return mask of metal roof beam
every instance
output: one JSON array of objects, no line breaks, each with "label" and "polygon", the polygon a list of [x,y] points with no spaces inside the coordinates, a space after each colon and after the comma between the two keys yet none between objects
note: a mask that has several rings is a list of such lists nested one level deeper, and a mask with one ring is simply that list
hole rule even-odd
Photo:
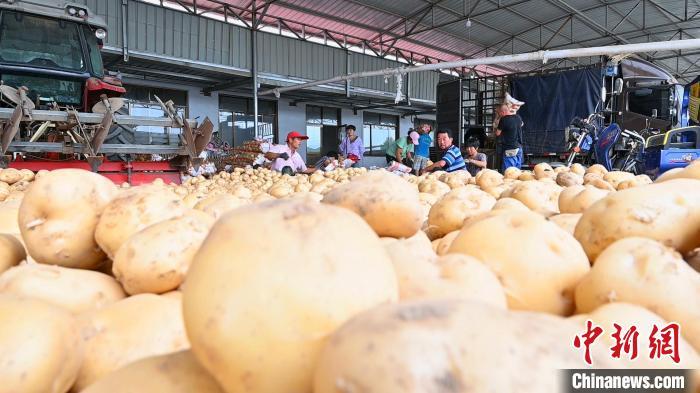
[{"label": "metal roof beam", "polygon": [[433,9],[434,5],[445,0],[439,0],[435,3],[431,3],[413,12],[412,13],[379,32],[374,36],[369,39],[369,41],[373,41],[392,31],[403,24],[405,24],[411,19],[419,15],[420,15],[419,20],[416,24],[420,23],[427,15]]},{"label": "metal roof beam", "polygon": [[629,44],[630,42],[626,39],[611,31],[606,27],[602,26],[597,22],[592,19],[583,12],[575,7],[574,7],[569,4],[564,0],[545,0],[549,3],[559,8],[564,11],[570,12],[574,12],[582,22],[591,28],[596,31],[604,37],[609,36],[615,39],[619,43],[624,43]]}]

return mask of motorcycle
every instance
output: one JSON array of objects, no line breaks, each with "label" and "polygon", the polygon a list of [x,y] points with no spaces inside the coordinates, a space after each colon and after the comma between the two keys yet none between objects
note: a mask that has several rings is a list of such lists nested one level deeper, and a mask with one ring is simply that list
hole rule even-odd
[{"label": "motorcycle", "polygon": [[645,138],[635,131],[623,130],[614,122],[601,130],[601,124],[604,118],[602,113],[593,113],[585,119],[577,118],[572,119],[572,125],[569,129],[568,148],[570,153],[565,164],[570,167],[575,161],[585,165],[602,164],[607,170],[625,171],[637,174],[644,174],[644,158]]}]

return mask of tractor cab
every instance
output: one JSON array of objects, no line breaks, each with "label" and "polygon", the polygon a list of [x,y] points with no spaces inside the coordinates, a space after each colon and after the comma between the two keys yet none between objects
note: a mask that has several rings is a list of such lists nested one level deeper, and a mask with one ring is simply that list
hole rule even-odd
[{"label": "tractor cab", "polygon": [[125,91],[118,79],[105,75],[100,49],[107,34],[105,22],[83,5],[54,0],[31,1],[15,0],[0,0],[0,77],[5,97],[1,101],[12,106],[12,93],[23,86],[27,88],[26,95],[38,109],[50,108],[55,105],[73,107],[84,112],[90,112],[94,104],[100,101],[100,96],[115,97],[121,96]]}]

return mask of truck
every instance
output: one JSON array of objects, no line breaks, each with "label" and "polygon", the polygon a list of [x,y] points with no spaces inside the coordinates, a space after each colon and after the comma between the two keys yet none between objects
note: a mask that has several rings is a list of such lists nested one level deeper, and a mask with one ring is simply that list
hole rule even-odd
[{"label": "truck", "polygon": [[[95,171],[112,173],[112,177],[132,181],[132,171],[147,173],[173,172],[168,180],[180,178],[173,173],[201,163],[200,154],[209,142],[214,126],[208,118],[198,124],[179,115],[172,102],[158,100],[167,116],[160,118],[130,116],[123,111],[125,90],[118,76],[105,70],[100,51],[108,34],[106,22],[83,4],[54,0],[0,0],[0,167],[23,167],[34,170],[55,168],[60,166],[81,167]],[[126,138],[122,134],[133,133],[132,127],[138,125],[171,127],[182,130],[178,145],[142,145],[131,143],[133,136]],[[137,163],[129,162],[134,155],[174,157],[167,162]],[[109,162],[105,157],[126,160],[126,162]],[[61,163],[57,165],[54,158],[61,154]]]},{"label": "truck", "polygon": [[[525,103],[518,113],[523,119],[523,148],[525,155],[524,167],[532,167],[540,162],[565,163],[571,153],[572,121],[577,118],[585,119],[596,113],[600,114],[601,126],[616,123],[623,130],[631,130],[646,135],[659,134],[684,125],[683,86],[672,75],[656,65],[638,58],[602,59],[590,65],[478,78],[461,78],[439,83],[437,89],[437,117],[438,126],[456,131],[455,139],[463,143],[471,139],[478,139],[485,150],[491,153],[490,167],[500,168],[499,156],[493,132],[494,110],[497,104],[501,103],[506,92]],[[616,144],[615,149],[631,149],[630,143],[638,143],[621,137]]]}]

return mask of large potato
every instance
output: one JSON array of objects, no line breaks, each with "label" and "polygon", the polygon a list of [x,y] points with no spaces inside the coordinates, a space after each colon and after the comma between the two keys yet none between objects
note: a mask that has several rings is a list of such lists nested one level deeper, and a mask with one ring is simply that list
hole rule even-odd
[{"label": "large potato", "polygon": [[561,172],[557,174],[556,180],[557,184],[563,187],[570,187],[576,185],[582,185],[584,180],[583,181],[583,177],[572,172]]},{"label": "large potato", "polygon": [[504,176],[497,171],[489,169],[483,169],[478,172],[475,180],[477,185],[482,189],[494,187],[503,184],[504,180]]},{"label": "large potato", "polygon": [[0,393],[65,393],[70,389],[77,376],[83,357],[83,348],[77,323],[70,314],[63,310],[34,299],[22,299],[2,295],[0,299],[0,333]]},{"label": "large potato", "polygon": [[20,230],[29,254],[38,262],[76,268],[94,268],[105,259],[105,255],[95,242],[95,232],[98,221],[107,205],[117,193],[117,188],[110,180],[98,174],[78,169],[60,169],[51,172],[35,181],[24,197],[19,208],[18,219]]},{"label": "large potato", "polygon": [[634,327],[639,335],[640,351],[635,359],[632,360],[622,351],[620,359],[625,361],[625,368],[648,369],[662,368],[695,369],[700,368],[700,357],[694,349],[683,337],[679,337],[678,349],[680,354],[680,362],[676,363],[669,357],[665,356],[658,358],[650,359],[644,347],[652,335],[654,324],[660,330],[669,323],[645,308],[629,303],[614,302],[603,305],[587,314],[577,315],[571,318],[581,323],[581,331],[586,331],[586,321],[591,320],[593,324],[602,328],[604,333],[591,345],[591,350],[598,356],[609,356],[611,349],[618,343],[612,335],[616,332],[615,323],[620,327],[620,336],[622,340],[628,329]]},{"label": "large potato", "polygon": [[614,188],[618,188],[619,184],[625,181],[633,180],[636,177],[633,173],[621,171],[611,171],[603,175],[603,180],[611,184]]},{"label": "large potato", "polygon": [[115,257],[117,250],[129,237],[150,225],[172,218],[180,216],[186,212],[187,208],[177,195],[170,189],[153,185],[131,188],[107,205],[96,227],[95,238],[99,245],[111,259]]},{"label": "large potato", "polygon": [[504,174],[504,178],[507,179],[517,179],[521,176],[522,172],[519,168],[514,167],[510,167],[505,170]]},{"label": "large potato", "polygon": [[591,173],[600,175],[601,177],[605,175],[608,171],[603,165],[599,164],[595,164],[586,169],[586,174],[590,174]]},{"label": "large potato", "polygon": [[423,231],[418,231],[415,235],[410,238],[401,239],[389,238],[381,238],[382,243],[386,251],[392,260],[393,261],[408,259],[425,260],[431,260],[438,256],[436,254],[432,249],[432,245],[430,240]]},{"label": "large potato", "polygon": [[504,197],[499,199],[493,207],[492,210],[510,210],[531,211],[528,207],[519,200],[512,198]]},{"label": "large potato", "polygon": [[459,235],[460,230],[456,230],[447,234],[443,237],[437,240],[438,242],[435,248],[436,254],[440,256],[447,254],[450,247],[455,238]]},{"label": "large potato", "polygon": [[214,379],[198,363],[190,351],[181,351],[165,355],[150,357],[133,362],[109,374],[80,393],[138,393],[142,392],[185,393],[225,393]]},{"label": "large potato", "polygon": [[82,335],[85,346],[85,358],[79,373],[74,389],[80,391],[112,372],[136,360],[183,350],[189,347],[182,318],[181,303],[177,298],[160,296],[151,294],[140,294],[119,301],[94,313],[84,325]]},{"label": "large potato", "polygon": [[488,211],[495,205],[496,199],[483,191],[475,188],[463,187],[451,191],[431,207],[428,219],[428,223],[432,230],[432,234],[437,237],[442,237],[450,232],[461,229],[466,218]]},{"label": "large potato", "polygon": [[102,308],[125,297],[124,292],[119,284],[110,276],[94,271],[39,264],[24,264],[11,268],[0,276],[0,294],[9,294],[21,297],[34,298],[64,309],[72,313],[77,314]]},{"label": "large potato", "polygon": [[540,163],[535,165],[533,169],[536,179],[551,178],[557,178],[557,173],[553,169],[548,163]]},{"label": "large potato", "polygon": [[496,274],[506,291],[509,307],[513,309],[545,312],[563,315],[567,315],[573,312],[573,291],[578,282],[590,269],[586,256],[578,242],[567,232],[538,214],[529,211],[493,211],[478,220],[467,224],[453,242],[448,253],[460,253],[472,256],[484,263]]},{"label": "large potato", "polygon": [[0,169],[0,181],[11,185],[23,179],[23,174],[18,170],[14,168],[8,168],[4,169]]},{"label": "large potato", "polygon": [[568,187],[561,192],[558,202],[560,212],[565,213],[574,214],[581,213],[594,203],[599,200],[607,196],[611,192],[589,185],[585,186],[576,186]]},{"label": "large potato", "polygon": [[440,176],[440,180],[446,184],[452,189],[458,188],[467,185],[471,175],[468,171],[464,170],[458,170],[460,171],[447,172]]},{"label": "large potato", "polygon": [[208,197],[199,201],[193,208],[204,212],[210,215],[214,218],[217,219],[227,212],[249,203],[249,200],[240,198],[230,194],[221,194]]},{"label": "large potato", "polygon": [[394,259],[394,266],[399,282],[400,298],[403,302],[407,300],[456,298],[463,299],[481,301],[506,310],[506,296],[503,288],[495,275],[481,262],[471,257],[460,254],[448,254],[443,256],[429,259],[417,258]]},{"label": "large potato", "polygon": [[0,278],[3,272],[18,264],[26,258],[26,253],[24,247],[20,241],[14,235],[0,233]]},{"label": "large potato", "polygon": [[[477,302],[442,300],[400,303],[378,307],[355,317],[334,333],[322,353],[314,378],[314,393],[369,392],[393,393],[462,392],[508,392],[529,393],[558,392],[561,382],[561,369],[584,368],[583,354],[575,350],[570,343],[581,330],[578,323],[554,316],[537,313],[510,312]],[[608,355],[593,360],[595,365],[605,367],[613,363]]]},{"label": "large potato", "polygon": [[586,172],[586,168],[582,165],[579,163],[574,163],[570,168],[570,172],[574,173],[580,176],[584,176]]},{"label": "large potato", "polygon": [[645,307],[667,320],[678,322],[681,326],[681,331],[684,336],[696,349],[700,351],[700,310],[697,306],[697,302],[688,299],[700,299],[700,274],[696,272],[673,250],[651,239],[630,237],[618,241],[606,248],[597,258],[589,274],[581,280],[576,289],[576,304],[578,312],[589,312],[606,303],[615,301],[632,303]]},{"label": "large potato", "polygon": [[420,229],[422,222],[422,211],[417,189],[396,175],[381,171],[375,173],[368,174],[355,178],[352,182],[336,187],[324,196],[323,203],[347,208],[361,216],[375,231],[380,237],[411,237]]},{"label": "large potato", "polygon": [[215,220],[207,214],[202,212],[193,210],[185,213],[181,216],[156,223],[134,234],[120,247],[115,256],[113,264],[113,272],[115,277],[123,286],[125,291],[131,295],[141,293],[163,293],[175,289],[182,283],[193,258],[195,254],[206,237]]},{"label": "large potato", "polygon": [[[295,199],[250,205],[223,216],[214,226],[196,256],[184,283],[183,296],[184,317],[193,352],[199,361],[227,391],[276,392],[307,392],[311,390],[311,378],[320,351],[328,335],[353,315],[379,304],[396,300],[398,296],[398,286],[391,260],[372,228],[357,215],[346,209],[326,204],[309,204]],[[343,252],[343,245],[352,246],[352,253]],[[310,239],[321,240],[312,245]]]},{"label": "large potato", "polygon": [[436,179],[431,179],[427,178],[421,181],[418,185],[420,193],[426,193],[434,195],[440,197],[449,192],[451,188],[447,184],[443,183]]},{"label": "large potato", "polygon": [[660,183],[627,189],[613,193],[595,203],[585,210],[575,232],[575,237],[583,246],[590,260],[594,260],[607,246],[620,239],[632,236],[639,236],[654,239],[674,248],[683,253],[687,253],[700,245],[700,184],[700,180],[678,179]]},{"label": "large potato", "polygon": [[527,206],[531,210],[543,213],[555,213],[559,211],[558,206],[558,198],[563,189],[555,183],[539,181],[527,181],[515,185],[514,187],[500,195],[506,197],[516,199],[520,201]]},{"label": "large potato", "polygon": [[559,214],[548,217],[549,220],[557,225],[573,236],[575,231],[575,228],[582,215],[580,212],[576,214]]}]

